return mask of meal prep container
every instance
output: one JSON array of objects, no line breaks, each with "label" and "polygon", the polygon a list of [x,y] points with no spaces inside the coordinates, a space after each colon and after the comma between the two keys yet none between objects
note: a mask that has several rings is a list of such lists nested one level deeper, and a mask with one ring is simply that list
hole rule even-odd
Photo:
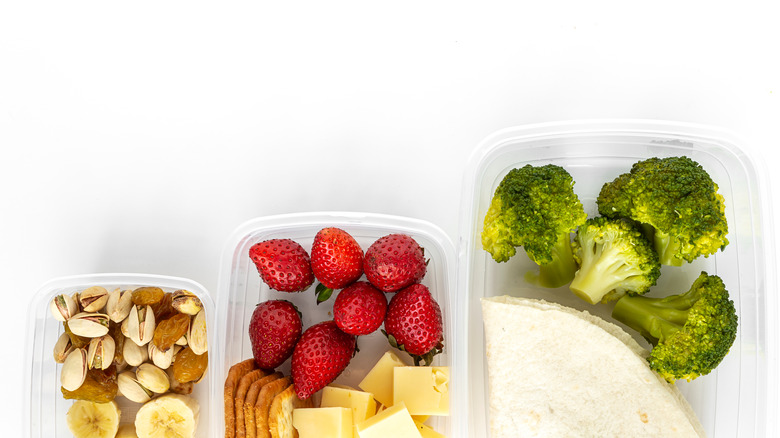
[{"label": "meal prep container", "polygon": [[[63,365],[55,363],[53,356],[54,345],[64,330],[62,322],[56,320],[50,312],[49,304],[54,295],[69,294],[94,286],[102,286],[110,291],[116,288],[133,289],[143,286],[158,286],[168,293],[182,288],[193,293],[201,300],[206,312],[209,349],[214,343],[214,322],[215,310],[213,301],[208,292],[202,285],[188,279],[158,275],[121,273],[107,273],[64,277],[51,280],[41,287],[31,301],[29,310],[28,347],[25,370],[26,374],[25,394],[29,394],[25,402],[24,436],[39,438],[51,438],[72,437],[66,422],[66,414],[73,401],[64,399],[60,390],[60,372]],[[215,404],[208,393],[215,368],[211,366],[211,351],[209,351],[210,364],[202,381],[195,385],[192,395],[200,404],[197,438],[216,436],[208,433],[212,425],[214,416],[221,414],[221,404]],[[140,405],[117,396],[116,400],[122,412],[121,424],[132,423]]]},{"label": "meal prep container", "polygon": [[[464,396],[466,376],[454,361],[464,344],[455,334],[456,253],[451,241],[441,229],[424,221],[400,217],[365,213],[317,212],[263,217],[243,224],[234,232],[225,249],[221,265],[217,303],[216,342],[210,344],[210,368],[212,373],[211,396],[214,403],[223,400],[224,381],[231,365],[253,356],[248,335],[248,325],[255,306],[259,303],[271,299],[285,299],[294,303],[302,313],[304,329],[319,322],[333,319],[332,308],[337,292],[326,302],[317,306],[314,292],[316,281],[308,291],[297,293],[274,292],[263,283],[255,266],[248,254],[250,247],[256,243],[273,238],[288,238],[300,243],[309,254],[316,233],[323,228],[331,226],[341,228],[353,236],[365,252],[374,241],[387,234],[402,233],[410,235],[424,248],[425,258],[429,260],[426,274],[421,283],[428,287],[441,308],[444,326],[444,352],[436,357],[434,365],[451,367],[450,388],[451,414],[447,417],[432,417],[428,422],[433,428],[449,437],[465,437],[464,411],[453,403]],[[355,387],[386,350],[391,349],[384,335],[379,330],[370,335],[358,337],[359,352],[354,356],[349,366],[334,382]],[[215,437],[224,435],[224,416],[218,407],[212,417],[210,436]],[[279,368],[287,376],[290,372],[290,359]],[[400,353],[400,357],[409,357],[404,353]]]},{"label": "meal prep container", "polygon": [[[691,382],[681,381],[677,384],[693,408],[709,437],[751,437],[778,436],[778,312],[775,283],[770,211],[761,170],[738,142],[722,132],[692,125],[642,121],[584,121],[529,126],[503,130],[487,138],[472,155],[465,175],[460,240],[459,296],[457,314],[459,325],[455,337],[464,342],[462,348],[469,385],[465,396],[456,400],[458,411],[468,413],[468,437],[489,436],[489,406],[488,381],[480,298],[505,294],[553,301],[595,314],[611,322],[612,304],[591,305],[576,297],[568,288],[546,289],[532,286],[525,282],[523,273],[538,269],[521,250],[507,263],[496,263],[481,245],[481,233],[485,214],[497,185],[512,168],[533,165],[557,164],[569,171],[575,182],[574,188],[590,217],[598,215],[595,201],[603,184],[628,171],[634,162],[651,157],[687,156],[697,161],[709,172],[725,199],[729,244],[724,251],[679,268],[663,267],[660,279],[649,295],[666,295],[686,291],[701,271],[718,275],[723,279],[738,312],[739,324],[737,339],[730,352],[716,370]],[[634,332],[628,329],[644,347],[649,345]],[[522,370],[518,370],[516,378],[523,379]]]}]

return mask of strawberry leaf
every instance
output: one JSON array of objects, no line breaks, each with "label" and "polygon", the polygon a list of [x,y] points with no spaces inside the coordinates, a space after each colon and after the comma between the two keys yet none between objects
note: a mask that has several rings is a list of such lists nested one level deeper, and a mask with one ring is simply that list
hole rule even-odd
[{"label": "strawberry leaf", "polygon": [[333,292],[333,289],[326,287],[322,283],[318,283],[315,289],[315,293],[317,297],[317,303],[318,305],[323,302],[327,301],[331,296]]}]

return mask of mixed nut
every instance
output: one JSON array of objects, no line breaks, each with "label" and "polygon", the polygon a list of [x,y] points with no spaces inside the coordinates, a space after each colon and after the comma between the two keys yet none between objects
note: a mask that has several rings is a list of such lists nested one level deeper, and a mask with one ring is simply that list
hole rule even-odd
[{"label": "mixed nut", "polygon": [[110,292],[102,286],[92,286],[72,295],[62,294],[55,296],[50,303],[50,310],[55,319],[62,322],[65,330],[54,346],[53,359],[62,365],[60,379],[64,398],[104,403],[120,395],[134,402],[143,403],[169,391],[181,394],[191,394],[194,384],[203,379],[208,363],[208,349],[205,311],[199,298],[191,292],[182,289],[167,293],[158,287],[141,287],[131,290],[117,288]]}]

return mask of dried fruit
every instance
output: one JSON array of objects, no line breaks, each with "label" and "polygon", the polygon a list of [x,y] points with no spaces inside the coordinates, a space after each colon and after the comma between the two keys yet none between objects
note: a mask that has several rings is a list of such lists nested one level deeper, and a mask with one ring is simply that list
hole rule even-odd
[{"label": "dried fruit", "polygon": [[83,312],[91,313],[98,312],[104,308],[108,300],[108,292],[104,287],[98,286],[95,286],[88,288],[79,293],[79,303]]},{"label": "dried fruit", "polygon": [[185,383],[177,381],[173,373],[173,368],[171,367],[166,370],[170,381],[170,391],[176,393],[181,394],[188,395],[192,393],[194,388],[194,382],[187,382]]},{"label": "dried fruit", "polygon": [[152,341],[159,350],[164,352],[171,348],[178,340],[188,332],[190,321],[190,316],[186,314],[178,313],[177,314],[165,320],[158,322],[154,332]]},{"label": "dried fruit", "polygon": [[110,336],[114,339],[115,345],[114,362],[116,365],[125,364],[124,355],[123,356],[124,349],[124,345],[126,337],[121,330],[121,324],[115,322],[111,322],[109,326],[109,332]]},{"label": "dried fruit", "polygon": [[188,347],[183,349],[176,355],[172,366],[174,378],[179,382],[183,383],[192,382],[197,382],[204,374],[208,365],[208,352],[198,356]]},{"label": "dried fruit", "polygon": [[88,371],[84,382],[76,391],[69,391],[64,388],[60,388],[65,399],[72,399],[85,400],[100,403],[106,403],[112,401],[116,397],[118,388],[116,367],[111,366],[105,370],[92,369]]},{"label": "dried fruit", "polygon": [[132,302],[137,306],[145,306],[154,304],[159,302],[163,299],[165,292],[161,288],[157,287],[141,287],[136,289],[132,293]]},{"label": "dried fruit", "polygon": [[156,321],[161,321],[169,318],[177,313],[177,310],[172,306],[173,294],[171,293],[166,293],[158,303],[151,305],[153,312]]},{"label": "dried fruit", "polygon": [[71,342],[75,348],[81,348],[86,346],[89,344],[90,338],[79,336],[75,334],[70,330],[69,323],[65,321],[64,326],[65,333],[69,336]]}]

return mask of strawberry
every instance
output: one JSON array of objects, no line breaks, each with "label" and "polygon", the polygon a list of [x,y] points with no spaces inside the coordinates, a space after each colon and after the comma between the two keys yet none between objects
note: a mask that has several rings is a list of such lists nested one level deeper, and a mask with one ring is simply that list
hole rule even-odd
[{"label": "strawberry", "polygon": [[297,396],[302,400],[306,399],[336,379],[348,365],[356,350],[356,337],[341,331],[334,321],[326,321],[309,327],[302,335],[293,352],[291,372]]},{"label": "strawberry", "polygon": [[426,366],[430,364],[434,356],[442,351],[443,345],[443,327],[441,311],[439,306],[432,296],[428,288],[421,284],[414,284],[396,293],[390,301],[385,321],[385,332],[391,345],[409,353],[414,360],[415,365],[419,365],[420,361],[424,361]]},{"label": "strawberry", "polygon": [[284,362],[293,352],[294,348],[302,333],[302,325],[301,316],[297,308],[287,300],[270,300],[258,304],[254,310],[249,325],[249,336],[255,361],[259,368],[269,370],[276,368]]},{"label": "strawberry", "polygon": [[320,230],[315,236],[311,251],[311,266],[316,279],[323,285],[318,287],[318,303],[327,300],[332,293],[333,289],[341,289],[356,281],[363,273],[363,253],[362,249],[356,240],[344,230],[333,227],[328,227]]},{"label": "strawberry", "polygon": [[386,295],[365,281],[357,281],[338,293],[333,306],[334,320],[339,328],[346,333],[357,336],[370,334],[379,328],[383,323],[387,308],[387,300]]},{"label": "strawberry", "polygon": [[391,234],[380,238],[367,249],[364,260],[364,271],[368,280],[376,287],[385,292],[394,292],[415,283],[419,283],[426,273],[426,263],[423,250],[413,238],[404,234]]},{"label": "strawberry", "polygon": [[249,251],[250,257],[255,264],[262,279],[272,289],[285,292],[297,292],[305,290],[313,283],[314,279],[310,263],[310,257],[301,245],[290,239],[271,239],[253,245]]}]

